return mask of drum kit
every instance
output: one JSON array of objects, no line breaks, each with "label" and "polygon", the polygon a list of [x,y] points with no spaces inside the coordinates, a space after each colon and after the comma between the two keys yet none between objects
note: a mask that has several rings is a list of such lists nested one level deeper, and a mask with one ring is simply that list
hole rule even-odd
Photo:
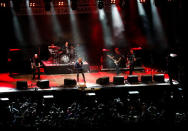
[{"label": "drum kit", "polygon": [[59,46],[51,45],[53,46],[48,46],[48,49],[50,53],[53,63],[54,63],[58,64],[56,63],[63,64],[67,64],[73,61],[75,57],[75,52],[73,48],[69,49],[71,50],[67,52],[67,50],[63,49],[62,50]]}]

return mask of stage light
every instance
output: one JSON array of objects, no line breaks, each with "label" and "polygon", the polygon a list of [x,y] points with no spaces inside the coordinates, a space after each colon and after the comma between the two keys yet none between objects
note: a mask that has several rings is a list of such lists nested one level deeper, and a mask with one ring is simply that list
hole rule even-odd
[{"label": "stage light", "polygon": [[35,7],[36,5],[36,3],[32,2],[30,2],[29,5],[29,7]]},{"label": "stage light", "polygon": [[0,2],[0,7],[4,7],[5,8],[6,7],[6,3],[2,2],[1,4]]},{"label": "stage light", "polygon": [[111,0],[111,4],[116,4],[116,0]]},{"label": "stage light", "polygon": [[104,7],[104,1],[102,0],[98,0],[98,8],[101,9]]},{"label": "stage light", "polygon": [[58,4],[58,6],[63,6],[64,4],[64,2],[63,1],[59,1]]},{"label": "stage light", "polygon": [[147,1],[145,0],[140,0],[140,3],[145,3]]}]

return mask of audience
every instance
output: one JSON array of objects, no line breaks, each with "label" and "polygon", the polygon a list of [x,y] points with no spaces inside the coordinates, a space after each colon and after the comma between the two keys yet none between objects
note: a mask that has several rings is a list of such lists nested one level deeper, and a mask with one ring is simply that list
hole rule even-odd
[{"label": "audience", "polygon": [[[115,127],[128,129],[129,128],[153,126],[152,128],[166,125],[172,127],[179,126],[183,126],[187,121],[187,112],[182,110],[173,110],[171,113],[169,107],[165,106],[158,101],[150,99],[151,100],[147,100],[142,97],[138,95],[133,97],[129,95],[127,96],[114,96],[106,98],[102,97],[99,94],[94,96],[85,96],[84,99],[67,99],[67,102],[61,101],[54,98],[42,98],[44,97],[35,98],[31,96],[23,97],[17,97],[7,102],[1,102],[0,109],[0,127],[5,128],[23,128],[36,130],[51,129],[76,128],[115,128]],[[169,103],[170,99],[162,98],[164,103]],[[172,117],[171,121],[168,120]]]}]

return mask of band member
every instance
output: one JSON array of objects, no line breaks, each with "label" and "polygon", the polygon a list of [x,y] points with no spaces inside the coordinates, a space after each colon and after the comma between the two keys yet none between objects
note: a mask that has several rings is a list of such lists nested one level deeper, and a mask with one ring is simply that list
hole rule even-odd
[{"label": "band member", "polygon": [[68,42],[66,40],[64,47],[63,46],[65,53],[65,54],[69,54],[70,52],[70,47]]},{"label": "band member", "polygon": [[171,51],[168,55],[167,60],[167,69],[169,77],[169,81],[172,86],[173,84],[173,78],[174,80],[176,75],[177,77],[178,71],[177,73],[178,69],[178,65],[177,67],[178,60],[177,62],[177,54],[176,54],[172,52]]},{"label": "band member", "polygon": [[72,44],[70,47],[70,59],[72,62],[75,58],[75,48]]},{"label": "band member", "polygon": [[85,76],[83,72],[83,63],[82,58],[78,58],[77,62],[75,64],[75,68],[77,71],[77,82],[79,82],[79,73],[81,73],[83,77],[84,81],[84,83],[86,83]]},{"label": "band member", "polygon": [[33,59],[32,57],[31,66],[33,75],[33,79],[32,77],[33,81],[35,79],[36,71],[38,75],[38,79],[40,79],[40,61],[38,55],[39,54],[34,54]]},{"label": "band member", "polygon": [[128,54],[127,59],[128,64],[127,62],[127,65],[130,70],[129,73],[131,76],[134,69],[136,59],[134,53],[133,49],[132,48]]},{"label": "band member", "polygon": [[59,55],[61,52],[60,51],[60,47],[54,45],[54,43],[52,43],[49,47],[48,45],[48,49],[49,51],[51,56],[50,60],[54,61],[52,62],[55,63],[59,62]]},{"label": "band member", "polygon": [[120,72],[119,66],[122,59],[123,58],[119,50],[119,48],[115,48],[114,51],[114,55],[113,56],[109,55],[107,55],[112,61],[113,59],[113,61],[115,65],[117,75],[121,73]]}]

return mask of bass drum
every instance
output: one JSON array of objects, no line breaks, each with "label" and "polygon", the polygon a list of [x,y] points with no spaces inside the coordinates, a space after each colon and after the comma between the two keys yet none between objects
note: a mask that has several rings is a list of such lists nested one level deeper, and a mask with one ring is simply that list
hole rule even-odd
[{"label": "bass drum", "polygon": [[66,63],[70,62],[70,59],[68,55],[62,55],[60,59],[61,63]]}]

